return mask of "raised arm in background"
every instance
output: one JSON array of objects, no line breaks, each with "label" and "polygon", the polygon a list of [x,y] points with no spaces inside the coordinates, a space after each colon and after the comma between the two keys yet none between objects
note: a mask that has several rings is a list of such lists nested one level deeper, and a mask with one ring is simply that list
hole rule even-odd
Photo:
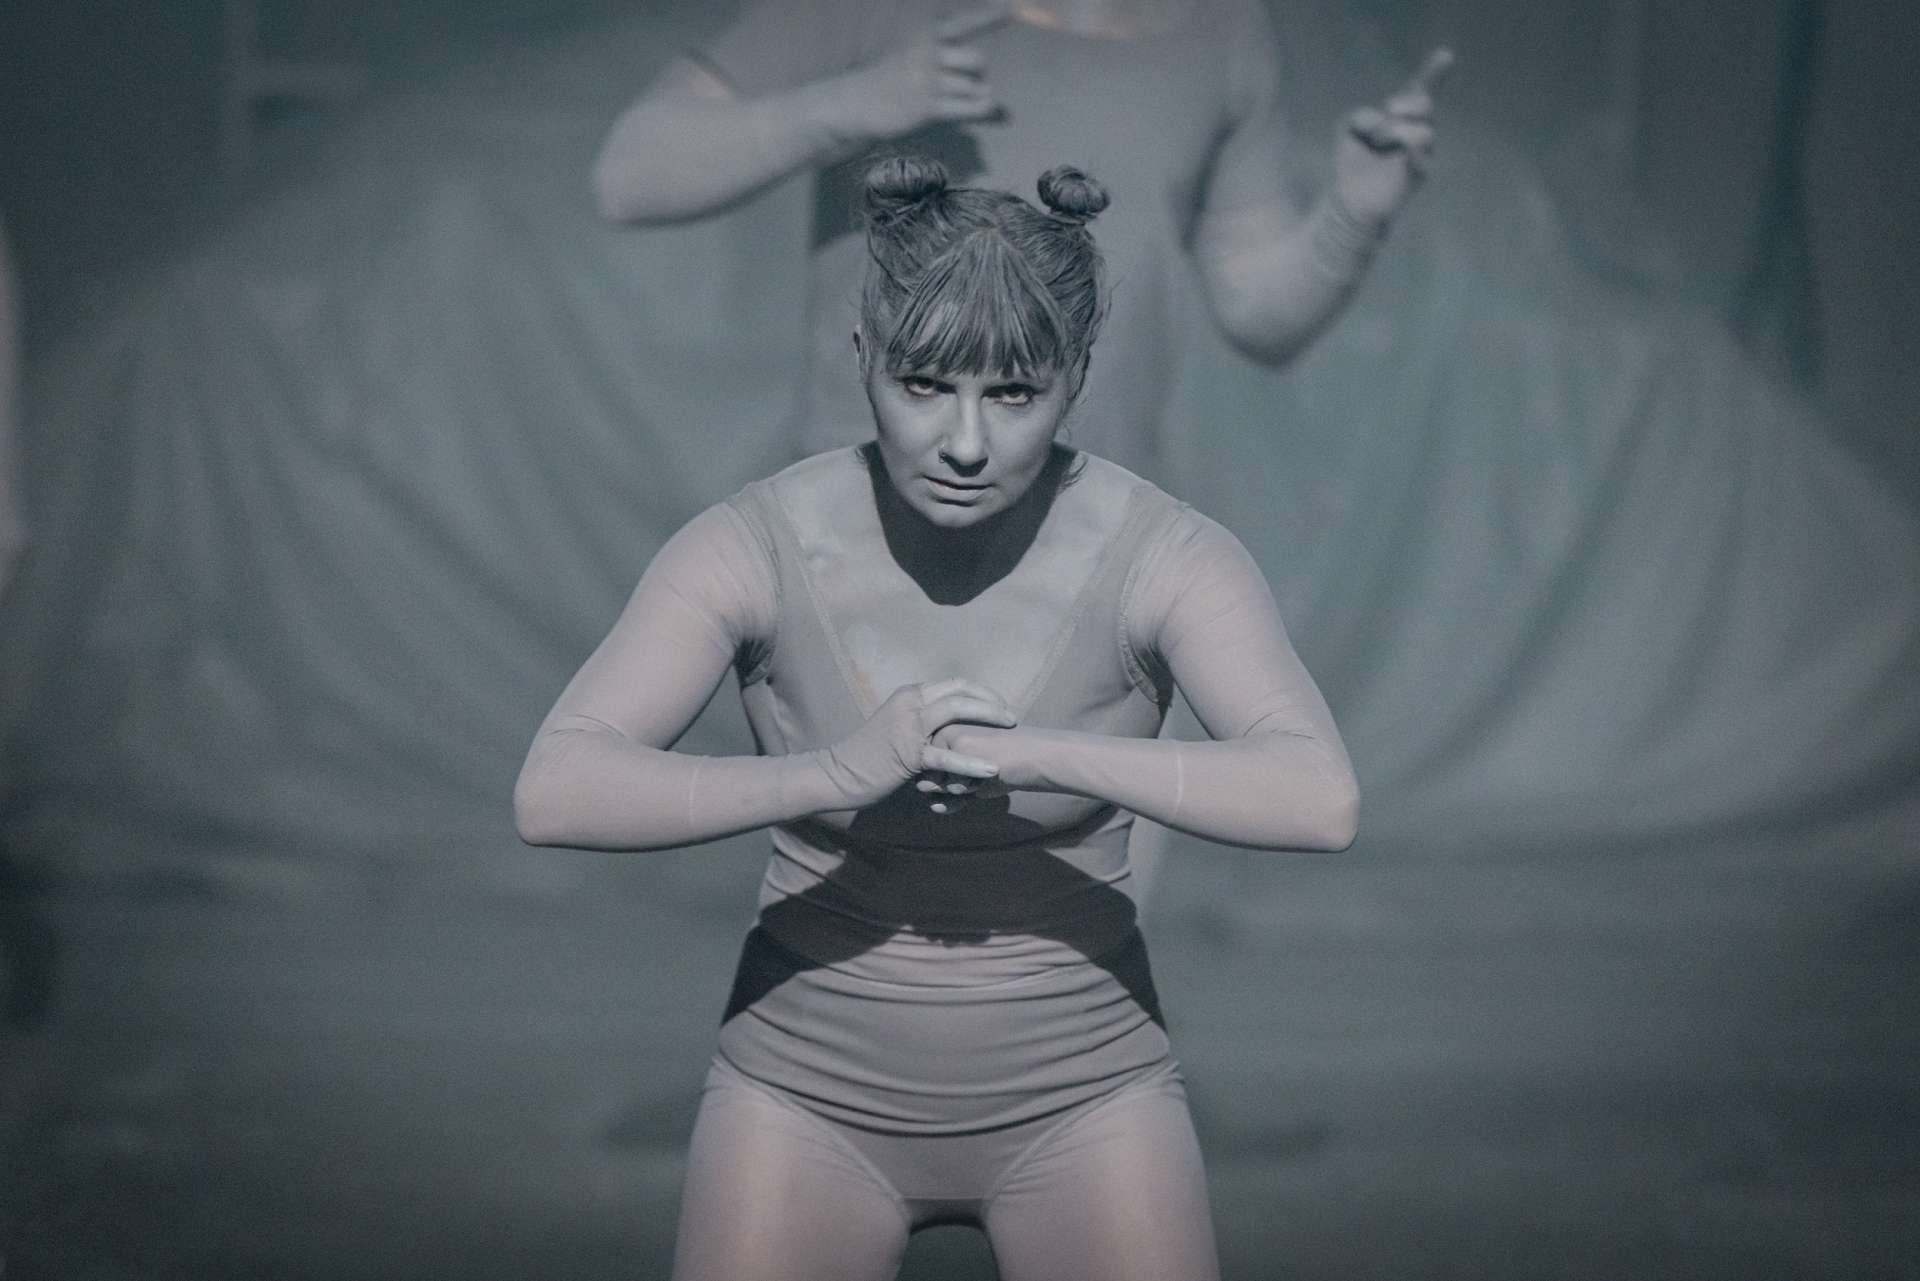
[{"label": "raised arm in background", "polygon": [[1411,196],[1433,152],[1433,89],[1454,59],[1445,48],[1432,51],[1416,76],[1378,107],[1359,108],[1343,119],[1335,143],[1334,180],[1309,211],[1301,212],[1276,180],[1282,132],[1277,114],[1277,69],[1271,59],[1250,61],[1235,94],[1246,104],[1239,121],[1217,158],[1192,234],[1191,249],[1214,316],[1233,346],[1260,363],[1279,364],[1294,356],[1337,316],[1357,289],[1391,221]]},{"label": "raised arm in background", "polygon": [[[798,171],[832,163],[872,143],[905,134],[930,123],[986,120],[998,112],[976,37],[1009,19],[1006,8],[988,7],[956,13],[859,65],[764,96],[742,98],[715,72],[689,56],[673,60],[649,90],[618,119],[604,143],[594,170],[594,188],[602,216],[614,222],[646,224],[687,220],[717,212]],[[794,39],[805,40],[808,16],[799,5],[793,16]]]}]

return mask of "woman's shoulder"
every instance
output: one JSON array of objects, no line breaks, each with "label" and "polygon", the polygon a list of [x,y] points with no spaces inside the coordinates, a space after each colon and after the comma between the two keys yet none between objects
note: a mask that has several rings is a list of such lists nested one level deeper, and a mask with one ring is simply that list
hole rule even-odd
[{"label": "woman's shoulder", "polygon": [[783,531],[797,534],[818,524],[822,515],[848,511],[868,488],[865,469],[856,448],[839,448],[804,458],[772,474],[749,482],[722,502],[753,529],[757,537],[771,549]]},{"label": "woman's shoulder", "polygon": [[857,447],[841,447],[805,457],[766,477],[747,484],[731,501],[755,507],[773,503],[790,515],[837,510],[869,491],[868,471]]},{"label": "woman's shoulder", "polygon": [[1232,531],[1179,497],[1114,462],[1082,452],[1075,461],[1075,486],[1087,486],[1085,507],[1098,507],[1133,517],[1138,536],[1134,554],[1136,584],[1153,581],[1156,590],[1168,589],[1186,576],[1224,562],[1236,563],[1249,558],[1243,543]]},{"label": "woman's shoulder", "polygon": [[1081,491],[1089,503],[1117,513],[1137,515],[1149,532],[1158,531],[1187,519],[1203,519],[1184,501],[1118,463],[1084,451],[1078,451],[1069,466],[1070,485]]},{"label": "woman's shoulder", "polygon": [[1103,497],[1114,497],[1126,501],[1177,503],[1178,501],[1157,485],[1118,463],[1099,455],[1082,450],[1069,450],[1071,457],[1067,464],[1067,473],[1073,486],[1084,486]]}]

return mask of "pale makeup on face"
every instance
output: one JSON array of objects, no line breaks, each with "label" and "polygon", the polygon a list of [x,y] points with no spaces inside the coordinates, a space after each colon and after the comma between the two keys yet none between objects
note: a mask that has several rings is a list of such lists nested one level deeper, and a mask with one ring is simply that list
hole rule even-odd
[{"label": "pale makeup on face", "polygon": [[1072,379],[1054,369],[1027,375],[886,370],[878,360],[868,362],[865,381],[875,418],[879,455],[896,491],[912,509],[938,527],[957,529],[971,527],[1015,505],[1031,488],[1049,457],[1054,436],[1072,401]]}]

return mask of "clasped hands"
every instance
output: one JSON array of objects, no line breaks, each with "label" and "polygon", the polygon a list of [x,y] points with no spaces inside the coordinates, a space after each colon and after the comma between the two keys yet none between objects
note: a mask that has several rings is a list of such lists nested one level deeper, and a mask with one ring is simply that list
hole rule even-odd
[{"label": "clasped hands", "polygon": [[857,809],[879,803],[909,782],[930,799],[929,808],[936,813],[947,813],[969,798],[1003,795],[1024,781],[1010,753],[994,749],[1011,745],[1017,719],[1002,697],[982,683],[959,677],[897,688],[859,730],[823,753],[823,765],[845,799],[847,808]]}]

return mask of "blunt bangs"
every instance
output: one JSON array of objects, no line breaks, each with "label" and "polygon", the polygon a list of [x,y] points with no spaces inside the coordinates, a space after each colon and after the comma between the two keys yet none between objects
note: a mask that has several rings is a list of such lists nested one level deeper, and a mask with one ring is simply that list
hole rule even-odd
[{"label": "blunt bangs", "polygon": [[930,266],[896,318],[885,352],[886,369],[895,376],[916,371],[1030,377],[1069,366],[1078,355],[1070,339],[1067,321],[1049,290],[998,230],[983,227],[968,234]]}]

